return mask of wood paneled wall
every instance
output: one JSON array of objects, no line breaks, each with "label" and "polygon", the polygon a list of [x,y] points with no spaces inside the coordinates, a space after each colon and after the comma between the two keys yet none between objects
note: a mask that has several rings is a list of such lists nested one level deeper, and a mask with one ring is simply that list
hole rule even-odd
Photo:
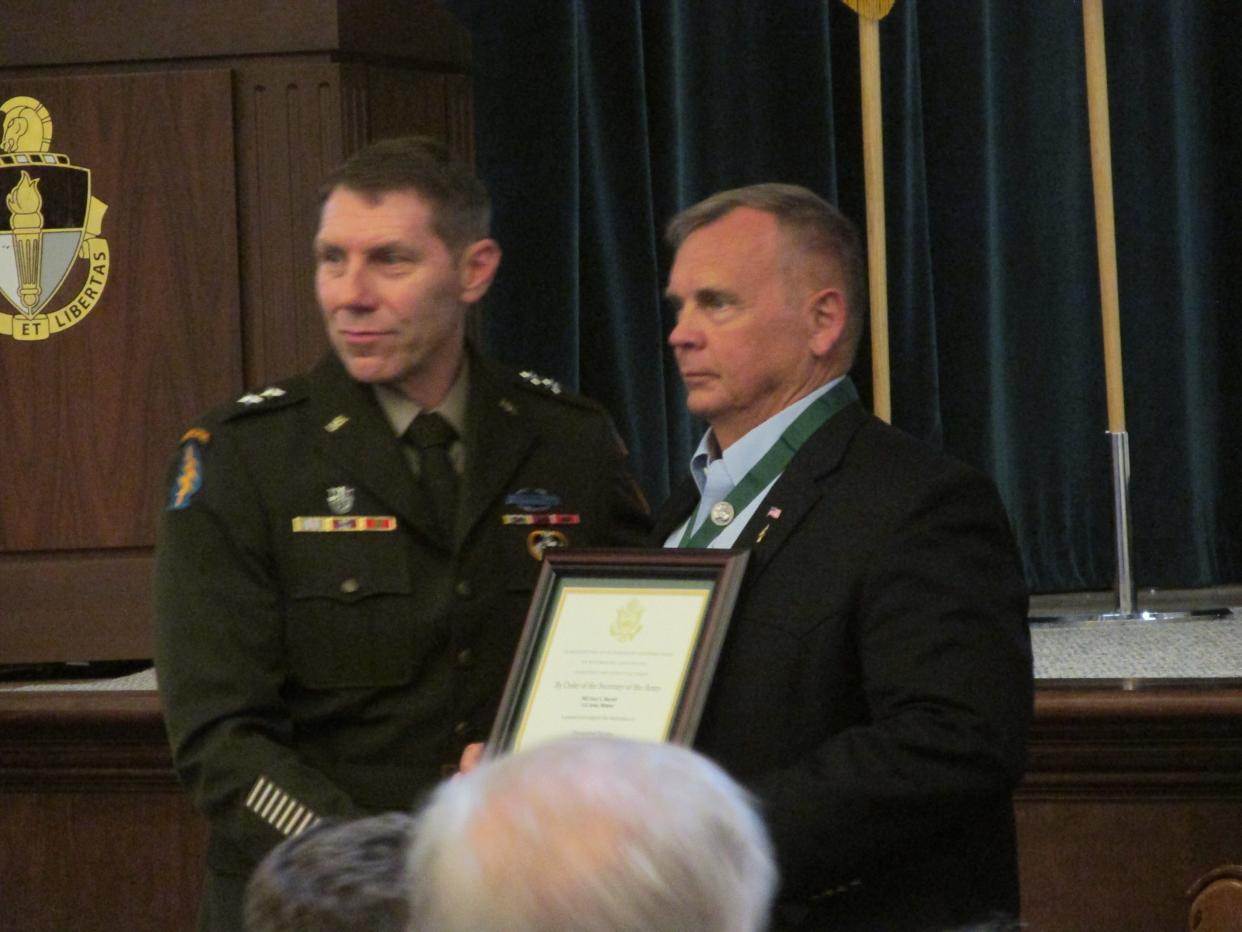
[{"label": "wood paneled wall", "polygon": [[101,234],[112,250],[108,284],[88,319],[42,342],[21,342],[0,334],[0,664],[150,657],[150,576],[156,519],[167,493],[166,472],[182,431],[208,408],[307,367],[327,348],[313,294],[311,252],[320,180],[342,158],[373,137],[418,132],[442,137],[462,156],[473,157],[468,39],[464,29],[433,0],[219,0],[210,4],[165,0],[124,0],[91,6],[68,0],[7,0],[0,35],[0,101],[32,96],[49,109],[54,128],[51,149],[92,170],[92,194],[108,205]]}]

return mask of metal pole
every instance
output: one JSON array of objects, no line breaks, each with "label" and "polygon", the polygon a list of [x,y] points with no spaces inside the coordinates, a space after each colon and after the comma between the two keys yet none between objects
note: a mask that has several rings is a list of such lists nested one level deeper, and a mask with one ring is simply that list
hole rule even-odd
[{"label": "metal pole", "polygon": [[1133,616],[1136,609],[1136,587],[1132,570],[1131,555],[1132,550],[1131,519],[1129,494],[1130,468],[1128,432],[1108,432],[1111,450],[1114,517],[1114,531],[1116,558],[1115,603],[1116,612],[1124,616]]}]

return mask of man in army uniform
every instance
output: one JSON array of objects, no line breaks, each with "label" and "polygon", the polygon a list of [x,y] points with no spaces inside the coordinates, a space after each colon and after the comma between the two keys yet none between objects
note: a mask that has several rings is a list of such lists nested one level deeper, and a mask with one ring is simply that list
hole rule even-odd
[{"label": "man in army uniform", "polygon": [[488,235],[488,195],[471,171],[426,139],[377,142],[347,161],[325,184],[315,249],[317,295],[333,351],[308,374],[243,396],[208,415],[185,434],[175,462],[156,551],[156,664],[174,760],[181,779],[212,825],[200,928],[240,929],[244,883],[269,848],[323,819],[408,809],[418,796],[452,771],[467,743],[485,738],[491,724],[545,548],[552,546],[640,545],[648,532],[648,514],[611,421],[601,407],[546,380],[512,374],[479,355],[465,340],[467,310],[487,292],[501,257]]}]

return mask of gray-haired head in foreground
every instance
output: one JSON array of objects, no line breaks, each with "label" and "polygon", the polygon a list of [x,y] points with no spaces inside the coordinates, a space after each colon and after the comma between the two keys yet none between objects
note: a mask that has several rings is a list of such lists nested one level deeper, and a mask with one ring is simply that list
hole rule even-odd
[{"label": "gray-haired head in foreground", "polygon": [[683,747],[606,738],[573,738],[541,745],[529,751],[491,761],[439,787],[419,817],[409,863],[413,893],[410,929],[440,932],[754,932],[765,928],[777,877],[766,831],[744,792],[714,763]]},{"label": "gray-haired head in foreground", "polygon": [[414,191],[432,207],[432,229],[456,256],[469,244],[489,237],[491,207],[489,194],[470,163],[452,156],[442,143],[430,137],[407,136],[378,140],[359,150],[329,175],[320,187],[321,204],[339,187],[365,195],[377,201],[385,194],[396,191]]},{"label": "gray-haired head in foreground", "polygon": [[861,337],[866,315],[866,264],[861,237],[855,224],[837,208],[806,187],[770,181],[718,192],[682,211],[671,219],[666,228],[666,240],[676,251],[695,230],[719,220],[734,210],[745,207],[771,214],[776,218],[792,249],[815,265],[821,264],[829,275],[836,274],[845,297],[847,321],[842,340],[843,358],[851,364]]},{"label": "gray-haired head in foreground", "polygon": [[407,929],[409,888],[405,871],[406,857],[414,822],[412,816],[399,812],[343,822],[324,822],[281,843],[264,858],[248,883],[243,906],[246,932],[403,932]]}]

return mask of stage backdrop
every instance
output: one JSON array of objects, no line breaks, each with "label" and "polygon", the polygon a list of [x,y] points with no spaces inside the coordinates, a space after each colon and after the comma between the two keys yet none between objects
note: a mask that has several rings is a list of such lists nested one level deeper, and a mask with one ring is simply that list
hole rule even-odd
[{"label": "stage backdrop", "polygon": [[[609,0],[445,0],[472,29],[480,163],[497,201],[496,230],[507,254],[485,321],[486,342],[516,363],[538,367],[610,405],[633,451],[649,496],[658,501],[681,470],[700,429],[685,417],[676,370],[663,339],[673,323],[660,298],[670,258],[661,231],[671,214],[717,189],[769,179],[808,185],[863,222],[857,19],[839,0]],[[894,423],[987,470],[999,483],[1022,546],[1028,579],[1037,592],[1109,588],[1114,570],[1110,480],[1080,1],[1022,4],[967,0],[899,0],[881,25]],[[1242,264],[1231,237],[1242,212],[1241,24],[1231,6],[1160,0],[1105,0],[1127,421],[1131,438],[1135,573],[1140,588],[1206,585],[1242,581],[1242,320],[1235,305]],[[861,358],[855,378],[869,397],[869,362]]]}]

